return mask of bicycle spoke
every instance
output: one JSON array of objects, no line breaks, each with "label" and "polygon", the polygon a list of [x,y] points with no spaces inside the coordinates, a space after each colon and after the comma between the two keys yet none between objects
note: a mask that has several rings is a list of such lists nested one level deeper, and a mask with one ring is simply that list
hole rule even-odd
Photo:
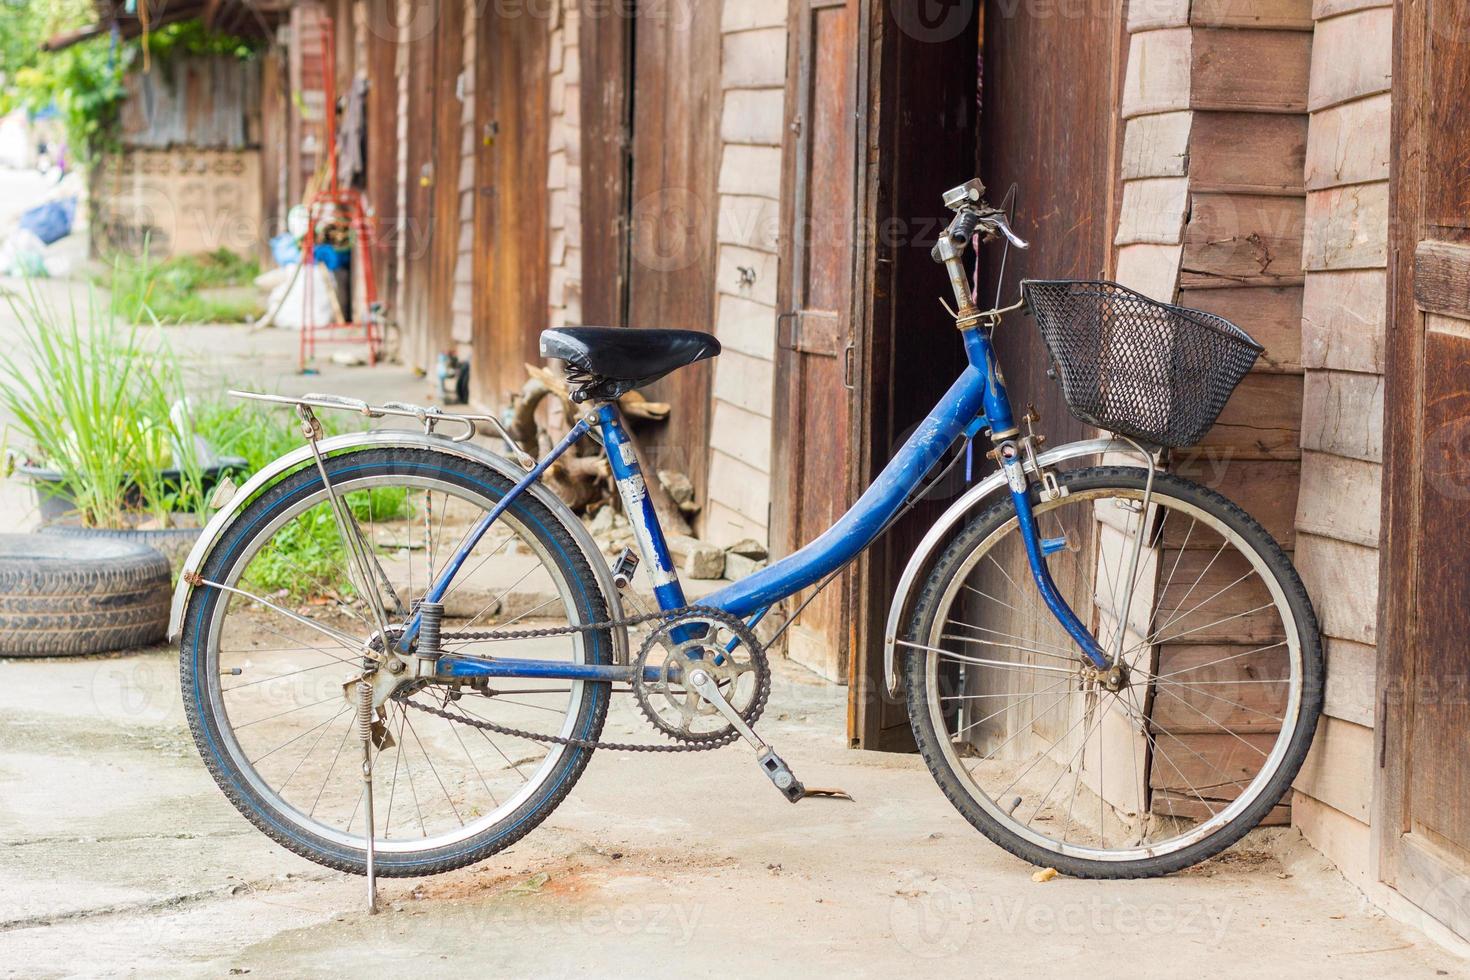
[{"label": "bicycle spoke", "polygon": [[1237,732],[1224,725],[1168,689],[1164,689],[1159,692],[1168,696],[1184,705],[1223,732],[1231,736],[1245,746],[1258,754],[1263,758],[1269,758],[1269,753],[1263,751],[1245,739]]},{"label": "bicycle spoke", "polygon": [[897,645],[922,650],[942,655],[958,662],[1020,670],[1026,670],[1073,675],[1077,671],[1042,665],[1026,664],[1006,661],[990,660],[966,656],[939,648],[907,641],[899,640]]},{"label": "bicycle spoke", "polygon": [[1184,673],[1209,667],[1287,645],[1287,641],[1283,640],[1275,643],[1225,657],[1202,664],[1200,664],[1163,674],[1157,675],[1154,679],[1159,680],[1174,677]]},{"label": "bicycle spoke", "polygon": [[1075,665],[1080,663],[1080,659],[1074,656],[1070,657],[1060,655],[1014,643],[1005,643],[957,634],[944,633],[939,637],[943,640],[951,640],[959,642],[988,646],[1046,657]]},{"label": "bicycle spoke", "polygon": [[335,640],[346,648],[355,652],[362,646],[361,641],[341,631],[295,613],[245,590],[202,579],[198,585],[216,589],[242,598],[276,612],[295,622],[317,631]]},{"label": "bicycle spoke", "polygon": [[1050,693],[1067,684],[1069,680],[1063,679],[1039,691],[1033,692],[1020,700],[996,711],[956,731],[951,737],[957,739],[961,738],[969,731],[990,720],[1013,709],[1021,704],[1027,703],[1039,696]]},{"label": "bicycle spoke", "polygon": [[[925,612],[923,633],[897,641],[922,658],[931,725],[921,729],[939,734],[943,763],[998,822],[1008,838],[1039,843],[1082,861],[1131,860],[1175,854],[1241,818],[1243,808],[1231,802],[1261,792],[1280,746],[1297,668],[1281,632],[1294,636],[1289,606],[1277,604],[1276,593],[1258,598],[1253,580],[1269,578],[1270,556],[1214,513],[1211,505],[1179,501],[1169,484],[1142,511],[1101,509],[1111,500],[1125,505],[1137,498],[1136,486],[1118,493],[1075,488],[1069,497],[1037,504],[1038,526],[1072,528],[1068,513],[1107,529],[1107,542],[1078,573],[1071,564],[1053,569],[1058,589],[1079,616],[1089,613],[1105,648],[1126,648],[1128,670],[1119,675],[1090,674],[1067,636],[1055,643],[1056,618],[1041,606],[1013,518],[1002,518],[974,538],[977,545],[946,583],[937,607]],[[1133,545],[1145,549],[1135,570],[1129,563]],[[1127,608],[1119,606],[1130,589],[1136,600]]]},{"label": "bicycle spoke", "polygon": [[452,798],[439,773],[417,732],[410,718],[408,722],[408,728],[425,759],[440,788],[461,826],[463,826],[463,819],[454,803]]},{"label": "bicycle spoke", "polygon": [[1041,653],[1047,650],[1054,651],[1048,655],[1075,662],[1078,658],[1071,647],[1059,647],[1034,638],[1024,637],[968,623],[951,617],[948,622],[953,625],[968,629],[972,629],[993,635],[1023,641],[1029,644],[1035,644],[1035,647],[1016,647],[1031,652]]},{"label": "bicycle spoke", "polygon": [[282,744],[260,756],[254,758],[250,760],[251,765],[256,765],[270,756],[316,731],[330,725],[334,721],[344,713],[350,709],[344,708],[326,720],[299,734]]}]

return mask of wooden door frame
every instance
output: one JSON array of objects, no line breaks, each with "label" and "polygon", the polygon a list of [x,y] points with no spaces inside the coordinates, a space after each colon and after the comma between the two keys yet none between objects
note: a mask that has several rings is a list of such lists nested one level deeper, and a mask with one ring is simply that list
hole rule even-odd
[{"label": "wooden door frame", "polygon": [[[774,554],[790,553],[806,543],[794,539],[800,500],[792,407],[800,397],[794,389],[800,378],[796,353],[780,347],[784,325],[797,306],[804,246],[789,232],[803,207],[808,166],[800,124],[809,121],[810,94],[806,84],[810,51],[802,43],[815,9],[846,6],[847,0],[795,0],[788,5],[787,34],[788,40],[783,144],[779,220],[776,344],[774,348],[770,519],[767,531]],[[871,27],[875,9],[880,20],[883,3],[858,0],[854,103],[858,110],[854,136],[854,213],[850,227],[854,234],[866,227],[871,208],[868,182],[867,132],[871,119],[868,100]],[[849,341],[854,344],[854,388],[849,397],[860,406],[869,387],[863,367],[870,329],[867,319],[866,272],[869,257],[865,239],[860,237],[852,255],[852,296],[849,312]],[[862,440],[866,425],[863,410],[849,413],[849,463],[846,476],[845,500],[854,501],[866,487],[868,446]],[[840,640],[848,649],[847,675],[850,685],[854,681],[856,609],[861,599],[860,574],[847,573],[834,584],[842,589],[843,626]]]},{"label": "wooden door frame", "polygon": [[[1429,0],[1395,0],[1392,118],[1393,152],[1390,165],[1389,251],[1385,379],[1384,468],[1381,519],[1377,695],[1375,714],[1377,745],[1370,860],[1374,877],[1399,891],[1409,901],[1462,935],[1470,935],[1470,913],[1464,900],[1470,881],[1463,869],[1455,872],[1430,848],[1408,833],[1410,748],[1414,705],[1411,694],[1419,687],[1415,658],[1420,512],[1424,457],[1424,312],[1416,298],[1415,271],[1419,242],[1434,236],[1426,221],[1422,162],[1431,133],[1419,100],[1427,90]],[[1460,879],[1454,888],[1446,884],[1450,876]]]},{"label": "wooden door frame", "polygon": [[[910,209],[912,214],[895,214],[899,192],[894,182],[905,178],[896,161],[908,149],[900,146],[899,102],[913,96],[902,93],[901,31],[888,16],[889,4],[872,4],[864,23],[862,78],[863,92],[860,199],[868,233],[862,247],[855,296],[858,396],[862,407],[854,421],[854,494],[861,491],[887,460],[886,450],[901,433],[898,415],[907,410],[894,395],[893,367],[900,350],[896,325],[906,309],[916,309],[919,316],[929,316],[926,306],[942,286],[942,275],[936,282],[935,293],[901,297],[898,278],[900,244],[879,233],[890,216],[939,215],[938,190],[934,190],[933,211]],[[848,727],[851,744],[860,748],[896,751],[913,749],[901,706],[890,701],[882,673],[884,632],[895,585],[908,557],[897,537],[902,525],[862,556],[854,568],[850,606],[852,610]],[[1111,49],[1109,60],[1111,107],[1107,156],[1106,242],[1111,243],[1118,218],[1122,121],[1119,109],[1126,65],[1128,34],[1122,9],[1113,9],[1108,27]],[[1111,270],[1117,252],[1108,244],[1103,264]]]},{"label": "wooden door frame", "polygon": [[436,35],[432,83],[435,90],[436,120],[432,136],[435,156],[432,186],[429,201],[433,224],[430,230],[431,254],[429,258],[426,339],[428,345],[425,368],[431,368],[439,351],[453,346],[453,298],[461,225],[460,215],[462,154],[462,103],[460,99],[460,81],[464,72],[464,55],[467,11],[464,0],[443,0],[435,27]]},{"label": "wooden door frame", "polygon": [[627,326],[630,272],[628,227],[631,211],[631,120],[633,57],[633,18],[618,16],[582,17],[578,48],[581,79],[615,79],[605,84],[581,84],[580,91],[582,186],[580,203],[582,216],[583,322],[593,325]]}]

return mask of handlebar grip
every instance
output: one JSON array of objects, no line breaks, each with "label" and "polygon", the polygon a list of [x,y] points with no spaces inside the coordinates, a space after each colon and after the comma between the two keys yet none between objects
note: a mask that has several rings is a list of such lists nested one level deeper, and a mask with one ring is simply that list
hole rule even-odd
[{"label": "handlebar grip", "polygon": [[956,245],[966,245],[971,241],[980,223],[980,215],[974,212],[966,210],[959,213],[949,227],[948,233]]},{"label": "handlebar grip", "polygon": [[[981,221],[980,215],[967,209],[959,212],[943,234],[962,250],[972,240],[973,236]],[[944,260],[940,250],[940,241],[931,250],[931,258],[937,263]]]}]

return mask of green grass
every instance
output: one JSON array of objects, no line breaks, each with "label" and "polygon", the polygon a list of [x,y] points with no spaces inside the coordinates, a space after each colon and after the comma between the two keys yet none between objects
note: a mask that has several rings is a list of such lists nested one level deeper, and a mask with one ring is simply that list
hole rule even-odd
[{"label": "green grass", "polygon": [[257,260],[244,258],[226,249],[156,262],[147,257],[119,259],[113,273],[112,313],[132,323],[238,323],[252,319],[261,313],[261,306],[257,299],[209,296],[207,290],[250,285],[261,272]]}]

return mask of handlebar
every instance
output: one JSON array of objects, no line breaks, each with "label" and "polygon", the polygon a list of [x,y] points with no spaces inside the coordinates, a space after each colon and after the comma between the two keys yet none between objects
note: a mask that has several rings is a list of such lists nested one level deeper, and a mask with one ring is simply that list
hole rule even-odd
[{"label": "handlebar", "polygon": [[1018,249],[1029,249],[1029,243],[1018,236],[1011,228],[1005,211],[986,204],[984,184],[977,178],[947,192],[944,196],[944,204],[956,215],[931,252],[933,260],[947,267],[958,307],[958,319],[970,323],[978,314],[971,299],[969,283],[962,259],[966,249],[978,231],[988,240],[999,236]]}]

